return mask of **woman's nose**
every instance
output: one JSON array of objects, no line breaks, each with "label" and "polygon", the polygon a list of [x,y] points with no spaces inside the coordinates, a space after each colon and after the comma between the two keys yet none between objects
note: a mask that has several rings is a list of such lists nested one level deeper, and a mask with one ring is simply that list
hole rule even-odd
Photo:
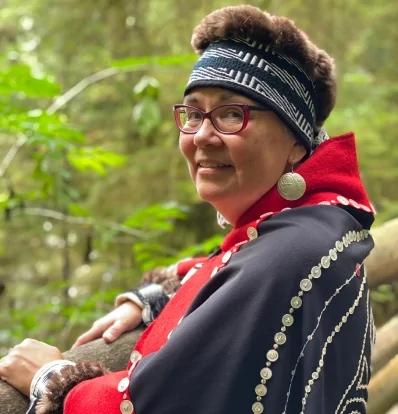
[{"label": "woman's nose", "polygon": [[211,145],[215,146],[219,146],[223,144],[223,142],[218,131],[217,131],[209,118],[205,118],[203,122],[200,129],[194,135],[194,142],[197,147],[205,147]]}]

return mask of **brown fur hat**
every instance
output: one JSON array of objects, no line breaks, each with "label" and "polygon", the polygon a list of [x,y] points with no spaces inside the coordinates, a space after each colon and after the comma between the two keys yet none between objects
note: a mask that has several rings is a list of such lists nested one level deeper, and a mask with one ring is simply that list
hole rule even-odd
[{"label": "brown fur hat", "polygon": [[325,52],[313,44],[305,33],[296,27],[293,21],[285,17],[274,16],[255,7],[248,5],[227,7],[217,10],[206,16],[195,29],[192,38],[192,45],[196,53],[200,56],[209,45],[219,40],[237,37],[245,37],[270,45],[275,52],[283,54],[296,60],[314,82],[316,95],[315,107],[316,111],[316,126],[321,127],[335,105],[337,90],[336,78],[333,59]]}]

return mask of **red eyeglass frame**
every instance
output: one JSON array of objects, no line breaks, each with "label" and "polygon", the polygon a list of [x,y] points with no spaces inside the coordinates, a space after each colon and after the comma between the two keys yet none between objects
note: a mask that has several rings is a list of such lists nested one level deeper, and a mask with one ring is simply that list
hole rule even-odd
[{"label": "red eyeglass frame", "polygon": [[[207,112],[193,106],[182,104],[178,104],[173,106],[174,115],[175,121],[179,130],[185,134],[196,134],[201,128],[206,118],[210,119],[210,121],[215,129],[219,132],[223,134],[230,135],[238,133],[242,131],[246,128],[248,123],[250,119],[250,111],[253,110],[266,111],[270,111],[270,108],[259,107],[251,105],[238,103],[232,103],[230,104],[221,105]],[[218,128],[213,121],[211,114],[216,110],[222,107],[238,107],[242,108],[244,116],[243,124],[239,130],[232,132],[226,132]],[[203,117],[200,125],[198,129],[194,131],[188,131],[184,130],[180,124],[179,119],[179,115],[178,108],[191,108],[201,113]]]}]

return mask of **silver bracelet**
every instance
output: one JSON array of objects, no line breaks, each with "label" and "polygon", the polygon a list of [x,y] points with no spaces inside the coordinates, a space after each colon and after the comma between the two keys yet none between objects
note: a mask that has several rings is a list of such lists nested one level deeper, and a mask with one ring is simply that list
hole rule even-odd
[{"label": "silver bracelet", "polygon": [[71,365],[77,365],[73,362],[68,360],[57,360],[48,363],[39,369],[35,375],[31,383],[30,390],[30,397],[38,399],[42,398],[46,391],[46,386],[53,375],[60,372],[63,367]]}]

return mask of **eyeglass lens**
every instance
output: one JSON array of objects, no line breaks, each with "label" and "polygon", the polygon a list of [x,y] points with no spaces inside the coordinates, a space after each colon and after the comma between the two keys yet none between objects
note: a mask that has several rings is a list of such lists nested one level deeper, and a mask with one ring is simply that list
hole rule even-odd
[{"label": "eyeglass lens", "polygon": [[[245,116],[244,111],[240,106],[227,105],[216,108],[210,113],[210,117],[213,124],[219,131],[224,132],[231,133],[239,131],[242,127]],[[202,126],[204,119],[203,113],[196,109],[191,107],[180,107],[178,110],[178,118],[179,125],[184,132],[197,132]]]}]

